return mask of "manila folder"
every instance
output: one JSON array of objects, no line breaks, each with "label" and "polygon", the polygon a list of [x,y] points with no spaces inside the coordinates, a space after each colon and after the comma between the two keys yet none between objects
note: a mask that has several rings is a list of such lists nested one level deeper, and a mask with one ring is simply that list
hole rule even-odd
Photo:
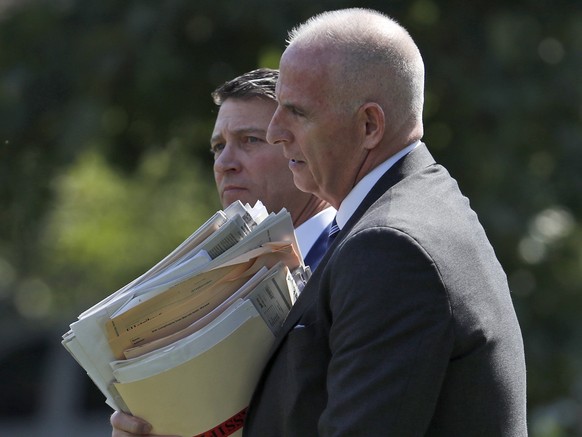
[{"label": "manila folder", "polygon": [[184,436],[213,435],[242,435],[242,422],[255,387],[268,357],[269,351],[274,341],[273,334],[250,301],[246,300],[236,311],[247,312],[249,316],[227,336],[204,352],[175,367],[137,381],[115,384],[119,392],[132,414],[147,420],[153,425],[153,434],[174,434]]}]

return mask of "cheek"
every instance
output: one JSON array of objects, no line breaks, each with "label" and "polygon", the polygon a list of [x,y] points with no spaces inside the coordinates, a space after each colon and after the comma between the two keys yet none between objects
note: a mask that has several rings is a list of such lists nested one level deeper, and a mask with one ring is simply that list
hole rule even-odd
[{"label": "cheek", "polygon": [[277,165],[274,165],[263,170],[261,177],[262,185],[262,190],[269,193],[270,196],[274,197],[286,195],[295,188],[293,181],[293,175],[288,166],[286,159],[284,162]]},{"label": "cheek", "polygon": [[[335,143],[340,136],[335,134],[331,127],[322,127],[306,129],[303,134],[299,143],[300,148],[303,155],[308,161],[314,161],[325,160],[328,156],[330,148],[332,150]],[[336,131],[339,128],[335,127]]]},{"label": "cheek", "polygon": [[356,141],[352,132],[349,128],[349,123],[342,128],[337,126],[334,128],[330,127],[325,133],[317,138],[313,144],[316,146],[309,151],[311,155],[311,159],[318,163],[320,167],[327,168],[337,166],[340,168],[350,162],[349,158],[353,153]]},{"label": "cheek", "polygon": [[275,175],[271,168],[272,166],[259,160],[255,160],[254,162],[250,163],[246,166],[246,176],[245,178],[247,187],[252,193],[260,198],[264,197],[273,183],[276,183],[274,179]]}]

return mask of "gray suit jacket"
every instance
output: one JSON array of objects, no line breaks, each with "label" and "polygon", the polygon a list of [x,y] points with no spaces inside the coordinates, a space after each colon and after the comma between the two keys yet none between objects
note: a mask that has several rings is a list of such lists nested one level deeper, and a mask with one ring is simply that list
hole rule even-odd
[{"label": "gray suit jacket", "polygon": [[381,178],[337,237],[289,314],[262,375],[249,408],[244,430],[246,437],[373,436],[526,436],[525,368],[523,344],[505,275],[480,223],[454,180],[442,166],[436,164],[423,144],[397,163]]}]

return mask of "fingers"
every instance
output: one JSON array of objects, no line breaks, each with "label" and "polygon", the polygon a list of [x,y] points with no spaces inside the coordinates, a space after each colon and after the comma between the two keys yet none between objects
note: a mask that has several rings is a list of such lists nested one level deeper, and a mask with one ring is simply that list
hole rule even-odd
[{"label": "fingers", "polygon": [[111,415],[110,421],[113,428],[112,437],[130,437],[134,435],[142,436],[147,435],[151,432],[152,428],[150,424],[144,420],[121,412],[116,411]]},{"label": "fingers", "polygon": [[[146,421],[142,419],[122,412],[116,411],[111,416],[110,421],[113,429],[112,432],[112,437],[132,437],[137,436],[150,437],[154,437],[154,435],[149,433],[152,431],[152,426]],[[167,436],[155,435],[158,437],[181,437],[179,436]]]}]

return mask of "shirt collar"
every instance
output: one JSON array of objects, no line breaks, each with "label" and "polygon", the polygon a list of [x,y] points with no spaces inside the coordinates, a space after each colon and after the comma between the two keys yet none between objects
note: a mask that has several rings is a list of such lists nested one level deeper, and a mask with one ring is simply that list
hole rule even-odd
[{"label": "shirt collar", "polygon": [[342,229],[369,192],[382,176],[385,173],[400,159],[419,145],[421,141],[416,141],[398,152],[376,167],[358,182],[342,202],[337,212],[336,220],[340,229]]}]

